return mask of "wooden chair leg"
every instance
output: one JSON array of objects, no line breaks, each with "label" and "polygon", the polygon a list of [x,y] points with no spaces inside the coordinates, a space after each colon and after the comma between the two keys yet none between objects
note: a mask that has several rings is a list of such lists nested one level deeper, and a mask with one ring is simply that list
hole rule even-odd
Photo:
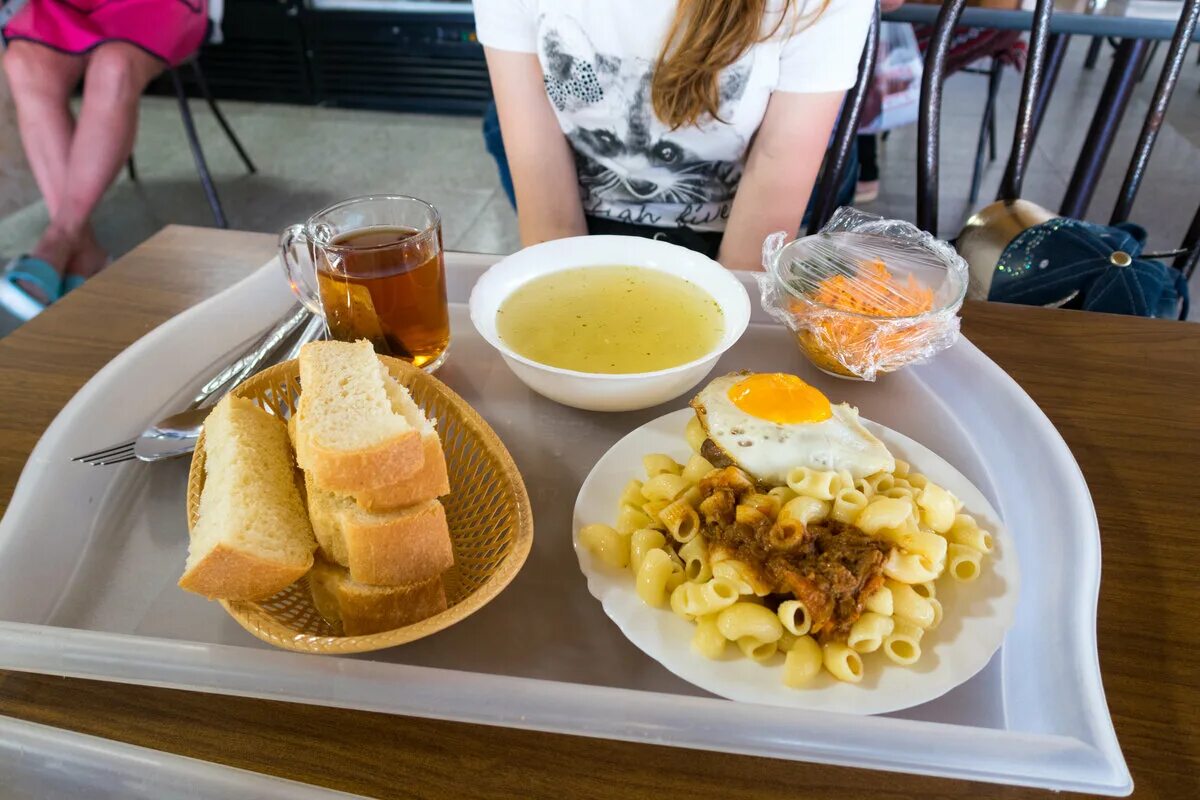
[{"label": "wooden chair leg", "polygon": [[205,76],[197,60],[193,59],[190,64],[200,90],[216,119],[240,157],[248,172],[252,174],[256,173],[257,169],[219,108],[210,90]]},{"label": "wooden chair leg", "polygon": [[178,100],[182,119],[189,146],[192,152],[201,184],[218,227],[223,228],[229,227],[196,132],[186,93],[181,79],[176,69],[169,70]]}]

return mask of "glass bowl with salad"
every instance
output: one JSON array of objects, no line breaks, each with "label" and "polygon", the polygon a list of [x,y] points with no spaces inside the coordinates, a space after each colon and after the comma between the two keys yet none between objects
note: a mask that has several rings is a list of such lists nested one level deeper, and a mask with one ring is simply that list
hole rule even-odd
[{"label": "glass bowl with salad", "polygon": [[882,219],[850,209],[840,209],[820,233],[783,245],[783,234],[773,234],[764,245],[764,275],[759,278],[764,309],[794,331],[800,350],[820,369],[834,376],[871,381],[881,374],[927,359],[956,342],[959,332],[959,312],[967,289],[967,265],[949,245],[905,222]]}]

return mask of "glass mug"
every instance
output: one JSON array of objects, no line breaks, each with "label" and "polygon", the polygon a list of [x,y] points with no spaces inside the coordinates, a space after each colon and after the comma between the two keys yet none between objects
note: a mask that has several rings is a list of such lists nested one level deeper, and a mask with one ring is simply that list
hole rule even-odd
[{"label": "glass mug", "polygon": [[[432,205],[416,198],[396,195],[377,195],[347,199],[314,214],[306,223],[289,226],[280,237],[281,262],[293,292],[309,310],[324,318],[331,337],[341,341],[370,340],[377,353],[399,357],[431,373],[446,359],[450,336],[440,215]],[[308,251],[302,258],[298,254],[302,247]]]}]

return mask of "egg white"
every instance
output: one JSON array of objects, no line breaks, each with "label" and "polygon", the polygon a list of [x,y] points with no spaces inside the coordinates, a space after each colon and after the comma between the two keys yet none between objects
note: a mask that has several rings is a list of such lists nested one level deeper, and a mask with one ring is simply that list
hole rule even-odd
[{"label": "egg white", "polygon": [[729,389],[746,376],[733,374],[715,379],[702,390],[692,402],[710,439],[735,463],[761,482],[777,485],[785,484],[787,472],[797,467],[825,470],[848,470],[855,479],[882,471],[892,472],[896,461],[883,443],[863,427],[856,409],[844,403],[831,406],[832,416],[822,422],[781,424],[751,416],[735,406],[728,396]]}]

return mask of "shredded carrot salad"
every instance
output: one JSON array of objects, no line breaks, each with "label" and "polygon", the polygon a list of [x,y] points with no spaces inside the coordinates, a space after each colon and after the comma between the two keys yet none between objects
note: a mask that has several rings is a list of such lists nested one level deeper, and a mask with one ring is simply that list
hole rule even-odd
[{"label": "shredded carrot salad", "polygon": [[[798,336],[801,349],[819,366],[829,371],[845,375],[861,375],[878,369],[888,371],[903,365],[916,356],[923,345],[927,323],[895,324],[866,318],[805,309],[800,303],[793,303],[793,311],[810,319]],[[909,317],[929,311],[933,306],[933,291],[916,280],[911,273],[903,282],[892,275],[882,260],[874,260],[863,265],[855,277],[836,275],[823,279],[809,299],[827,307],[875,317]]]},{"label": "shredded carrot salad", "polygon": [[903,284],[893,276],[882,260],[877,259],[861,267],[858,276],[850,277],[840,274],[822,280],[812,298],[816,302],[838,309],[869,315],[892,317],[912,316],[930,310],[933,304],[933,291],[917,282],[911,273]]}]

